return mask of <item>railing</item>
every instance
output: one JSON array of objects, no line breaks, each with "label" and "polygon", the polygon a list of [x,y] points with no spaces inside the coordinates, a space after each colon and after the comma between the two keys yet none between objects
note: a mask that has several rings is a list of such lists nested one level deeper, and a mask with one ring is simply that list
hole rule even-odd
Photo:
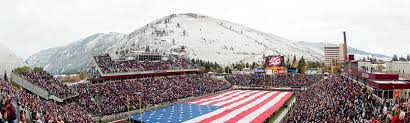
[{"label": "railing", "polygon": [[[11,77],[13,82],[27,90],[47,100],[52,99],[50,100],[54,100],[58,102],[62,102],[65,100],[54,95],[50,95],[50,93],[44,89],[35,85],[30,82],[29,82],[21,77],[13,73],[11,73]],[[77,94],[71,97],[77,96],[79,95]]]},{"label": "railing", "polygon": [[199,69],[182,69],[178,70],[160,70],[146,71],[130,72],[113,73],[107,73],[101,74],[102,77],[111,76],[129,75],[145,74],[159,73],[163,73],[178,72],[184,72],[195,71],[199,71]]},{"label": "railing", "polygon": [[11,80],[18,85],[35,94],[47,100],[49,99],[49,95],[48,91],[45,90],[31,83],[17,75],[13,73],[11,73]]},{"label": "railing", "polygon": [[54,100],[58,102],[63,102],[64,100],[60,98],[53,95],[50,95],[49,98],[50,99]]}]

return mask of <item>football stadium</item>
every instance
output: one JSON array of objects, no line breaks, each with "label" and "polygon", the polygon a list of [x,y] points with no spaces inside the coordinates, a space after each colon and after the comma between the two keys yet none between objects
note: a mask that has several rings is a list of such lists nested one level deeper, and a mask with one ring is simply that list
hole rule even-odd
[{"label": "football stadium", "polygon": [[[13,70],[5,80],[0,82],[5,103],[16,105],[14,111],[22,112],[18,117],[24,116],[33,121],[95,122],[104,122],[123,123],[128,122],[143,123],[207,123],[212,122],[216,123],[227,122],[231,123],[238,122],[242,123],[289,122],[300,122],[304,121],[317,122],[367,122],[380,120],[379,118],[387,118],[382,120],[391,120],[386,113],[391,108],[403,108],[398,106],[407,104],[406,100],[406,91],[410,86],[409,81],[400,79],[397,74],[371,73],[357,66],[361,62],[350,58],[343,68],[343,73],[331,75],[312,73],[300,73],[297,68],[287,67],[284,63],[284,56],[276,55],[265,56],[263,67],[256,67],[252,73],[232,73],[218,74],[204,71],[198,59],[189,59],[183,56],[171,55],[164,59],[160,53],[138,52],[126,58],[114,58],[109,54],[94,55],[87,70],[89,74],[83,81],[65,85],[60,77],[56,77],[40,68],[20,67]],[[352,115],[356,113],[362,115]]]},{"label": "football stadium", "polygon": [[[297,1],[300,5],[288,0],[214,0],[199,1],[191,0],[134,0],[116,1],[86,0],[49,0],[45,1],[15,0],[0,0],[0,123],[410,123],[410,57],[409,53],[410,15],[410,0],[398,1],[334,1],[330,0],[314,1]],[[347,45],[347,40],[352,40],[352,46]],[[347,37],[347,32],[352,33],[352,37]],[[276,32],[287,38],[269,32]]]}]

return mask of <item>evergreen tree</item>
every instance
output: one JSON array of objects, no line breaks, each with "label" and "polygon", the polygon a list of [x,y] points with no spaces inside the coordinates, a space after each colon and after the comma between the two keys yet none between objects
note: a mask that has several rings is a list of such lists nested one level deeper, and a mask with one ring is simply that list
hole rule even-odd
[{"label": "evergreen tree", "polygon": [[297,63],[296,59],[296,55],[295,54],[292,62],[292,67],[295,67],[296,65],[296,61]]},{"label": "evergreen tree", "polygon": [[230,69],[227,65],[227,67],[225,67],[224,72],[226,73],[230,73]]},{"label": "evergreen tree", "polygon": [[392,60],[393,61],[398,61],[398,58],[396,54],[394,54]]},{"label": "evergreen tree", "polygon": [[148,45],[147,45],[145,50],[146,52],[150,52],[150,49]]},{"label": "evergreen tree", "polygon": [[286,61],[285,65],[286,67],[290,67],[290,60],[288,56],[286,57]]},{"label": "evergreen tree", "polygon": [[8,81],[7,72],[5,70],[4,75],[4,81]]},{"label": "evergreen tree", "polygon": [[399,61],[406,61],[406,59],[402,56],[400,56]]},{"label": "evergreen tree", "polygon": [[255,69],[257,67],[255,62],[253,62],[251,66],[251,69]]},{"label": "evergreen tree", "polygon": [[299,72],[302,73],[304,73],[305,68],[306,64],[304,59],[303,56],[302,56],[298,63],[297,67]]},{"label": "evergreen tree", "polygon": [[409,61],[410,61],[410,57],[408,53],[407,56],[406,60]]}]

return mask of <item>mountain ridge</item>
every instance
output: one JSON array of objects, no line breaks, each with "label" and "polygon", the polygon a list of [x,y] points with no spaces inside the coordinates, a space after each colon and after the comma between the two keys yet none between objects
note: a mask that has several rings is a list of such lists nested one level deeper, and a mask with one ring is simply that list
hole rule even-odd
[{"label": "mountain ridge", "polygon": [[[233,63],[244,62],[262,62],[262,56],[267,55],[279,54],[291,57],[295,55],[298,57],[304,56],[306,59],[315,61],[319,60],[324,56],[319,53],[298,43],[273,34],[263,32],[235,23],[210,17],[203,15],[191,13],[186,13],[182,14],[172,14],[153,21],[127,34],[113,32],[109,33],[97,33],[62,47],[48,49],[37,53],[26,59],[27,63],[33,66],[43,67],[47,71],[55,74],[66,73],[73,73],[78,72],[86,67],[93,55],[104,53],[108,53],[112,56],[122,56],[130,50],[138,51],[147,49],[148,48],[152,51],[156,51],[161,52],[165,55],[172,54],[183,54],[191,58],[197,58],[218,63],[225,66]],[[181,52],[182,46],[186,52]]]}]

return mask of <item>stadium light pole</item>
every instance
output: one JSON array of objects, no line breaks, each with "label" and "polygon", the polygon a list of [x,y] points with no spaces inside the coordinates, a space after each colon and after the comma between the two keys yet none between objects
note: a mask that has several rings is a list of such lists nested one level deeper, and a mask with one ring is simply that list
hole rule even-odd
[{"label": "stadium light pole", "polygon": [[129,96],[127,94],[127,105],[129,118],[129,123],[131,123],[131,119],[130,108]]}]

